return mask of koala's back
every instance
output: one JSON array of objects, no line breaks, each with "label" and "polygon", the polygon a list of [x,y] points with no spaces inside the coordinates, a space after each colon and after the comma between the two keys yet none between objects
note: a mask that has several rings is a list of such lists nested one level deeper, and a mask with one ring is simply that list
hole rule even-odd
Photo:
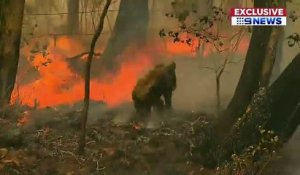
[{"label": "koala's back", "polygon": [[166,66],[162,64],[160,64],[156,66],[143,77],[139,79],[133,91],[133,98],[141,100],[146,100],[151,94],[153,90],[154,89],[162,84],[164,78],[167,71]]}]

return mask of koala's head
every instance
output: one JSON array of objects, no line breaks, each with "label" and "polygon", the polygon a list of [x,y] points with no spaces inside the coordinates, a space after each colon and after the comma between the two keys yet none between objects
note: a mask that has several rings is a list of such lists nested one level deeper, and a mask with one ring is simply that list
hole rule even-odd
[{"label": "koala's head", "polygon": [[167,65],[167,73],[168,71],[167,75],[168,79],[167,77],[168,81],[167,81],[169,84],[168,88],[169,87],[171,87],[172,90],[175,90],[176,88],[176,75],[175,71],[176,67],[176,64],[173,60],[171,63]]},{"label": "koala's head", "polygon": [[176,67],[176,63],[173,61],[167,66],[169,71],[175,71]]}]

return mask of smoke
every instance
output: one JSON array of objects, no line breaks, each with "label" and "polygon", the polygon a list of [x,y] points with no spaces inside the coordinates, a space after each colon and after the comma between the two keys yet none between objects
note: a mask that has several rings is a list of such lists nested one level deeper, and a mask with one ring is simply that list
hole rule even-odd
[{"label": "smoke", "polygon": [[[212,70],[202,67],[209,67],[214,69],[224,61],[225,54],[216,55],[208,54],[210,50],[206,50],[204,56],[196,56],[187,48],[159,38],[157,33],[163,28],[177,29],[178,25],[177,21],[164,15],[172,10],[170,5],[172,0],[158,1],[149,0],[149,16],[148,39],[150,51],[144,48],[139,48],[120,49],[123,54],[118,54],[118,64],[123,66],[128,74],[122,74],[121,70],[117,71],[100,83],[99,79],[93,82],[91,96],[93,100],[90,107],[88,124],[92,124],[98,119],[109,118],[118,123],[131,122],[134,110],[131,101],[131,90],[137,79],[153,66],[153,62],[157,63],[169,59],[174,59],[177,64],[176,72],[178,85],[173,97],[173,103],[175,111],[186,112],[197,111],[209,113],[216,113],[216,89],[215,74]],[[20,91],[20,96],[25,99],[32,95],[28,101],[31,105],[35,99],[45,100],[47,96],[52,99],[51,103],[45,102],[43,108],[50,104],[51,108],[41,109],[32,112],[31,127],[39,127],[53,121],[62,116],[67,116],[74,119],[74,124],[80,116],[81,103],[77,103],[83,98],[82,79],[75,77],[84,73],[84,56],[76,60],[66,60],[64,59],[88,51],[92,35],[83,35],[93,33],[93,23],[90,17],[82,23],[81,30],[82,34],[60,44],[64,37],[51,34],[65,34],[67,16],[63,15],[39,16],[27,15],[24,20],[23,41],[30,43],[28,47],[33,48],[34,40],[38,40],[41,47],[46,44],[52,44],[52,51],[55,51],[53,60],[60,63],[66,67],[67,73],[74,73],[74,76],[67,76],[64,82],[59,81],[61,89],[54,88],[55,80],[66,76],[60,66],[56,65],[43,67],[45,73],[49,67],[54,71],[51,75],[51,81],[40,84],[34,82],[41,79],[41,73],[32,63],[28,48],[23,47],[18,74],[19,86],[32,83],[37,89],[27,86],[25,91]],[[221,78],[221,98],[222,108],[225,109],[236,87],[244,61],[234,64],[229,64]],[[299,174],[299,159],[296,154],[299,150],[299,129],[281,153],[284,157],[278,163],[279,167],[285,166],[288,174]],[[46,5],[41,0],[27,0],[25,13],[55,13],[67,11],[65,3],[56,3],[52,0],[44,0],[52,5]],[[97,46],[97,53],[101,53],[109,41],[112,31],[109,29],[114,27],[118,13],[117,11],[120,1],[111,6],[117,12],[110,12],[108,16],[110,23],[106,22],[104,31]],[[299,51],[299,47],[289,48],[284,39],[282,50],[283,59],[279,65],[281,71],[289,64],[291,60]],[[247,42],[244,42],[243,51],[231,56],[230,60],[237,62],[245,57]],[[289,23],[285,30],[285,37],[299,29],[299,23]],[[148,122],[148,127],[155,127],[162,121],[161,116],[154,114]],[[93,65],[93,77],[99,76],[100,61],[97,56]],[[137,40],[130,40],[131,36],[135,34],[131,31],[129,35],[125,34],[122,44],[136,44]],[[146,54],[148,62],[139,62],[132,64],[125,64],[130,60],[143,60]],[[199,3],[199,10],[207,10],[206,5]],[[111,102],[115,106],[109,106],[98,101]],[[288,9],[298,9],[288,2]],[[133,21],[124,21],[131,25]],[[49,92],[46,87],[53,87]],[[71,87],[77,83],[76,89]],[[38,47],[38,52],[44,49]],[[138,67],[139,71],[132,73]],[[170,117],[162,120],[172,120]],[[70,104],[62,105],[65,101]],[[58,99],[63,101],[56,103]],[[86,15],[81,18],[85,19]],[[177,115],[180,117],[185,115]]]},{"label": "smoke", "polygon": [[264,174],[271,175],[275,174],[280,175],[299,175],[300,173],[300,166],[299,168],[300,162],[299,158],[300,146],[300,130],[298,127],[298,129],[294,134],[287,144],[284,145],[283,149],[280,150],[278,154],[279,154],[279,158],[270,164],[266,171],[265,170]]},{"label": "smoke", "polygon": [[300,166],[299,168],[300,163],[299,156],[297,153],[300,153],[300,129],[298,128],[294,135],[289,142],[285,146],[282,151],[282,158],[280,161],[281,166],[284,167],[285,172],[281,174],[284,174],[296,175],[300,174]]},{"label": "smoke", "polygon": [[[81,113],[83,106],[83,102],[79,102],[69,105],[59,105],[55,107],[50,107],[39,109],[29,108],[23,112],[26,118],[24,122],[25,123],[24,128],[27,131],[33,131],[47,127],[56,128],[72,128],[76,130],[79,128]],[[89,125],[96,123],[100,120],[111,120],[115,123],[128,123],[133,119],[134,115],[134,111],[133,107],[131,103],[126,103],[119,105],[115,107],[108,107],[105,103],[97,101],[91,101],[89,109],[89,115],[87,123]]]},{"label": "smoke", "polygon": [[101,66],[109,70],[114,69],[119,66],[119,62],[118,58],[123,59],[118,57],[120,55],[129,47],[127,46],[133,45],[139,47],[145,46],[148,27],[149,19],[148,0],[141,0],[137,1],[127,0],[122,0],[120,3],[119,10],[112,33],[105,49],[101,58]]},{"label": "smoke", "polygon": [[[179,57],[175,59],[177,64],[176,72],[177,76],[177,88],[174,93],[174,108],[179,110],[198,111],[211,113],[215,113],[216,109],[216,80],[215,82],[216,75],[213,69],[216,69],[224,61],[224,57],[221,55],[212,55],[207,57],[193,58],[185,58]],[[226,69],[221,79],[221,97],[222,107],[225,108],[231,97],[238,81],[243,64],[243,61],[235,64],[229,64]],[[243,59],[243,55],[233,55],[230,59],[231,61]]]}]

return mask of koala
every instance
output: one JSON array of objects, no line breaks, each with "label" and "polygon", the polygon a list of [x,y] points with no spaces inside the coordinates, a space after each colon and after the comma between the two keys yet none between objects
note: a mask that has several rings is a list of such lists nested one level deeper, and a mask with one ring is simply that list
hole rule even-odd
[{"label": "koala", "polygon": [[161,64],[157,65],[151,70],[143,77],[138,80],[133,90],[132,94],[132,98],[134,105],[136,111],[139,116],[148,116],[152,108],[157,111],[160,112],[166,109],[172,109],[172,94],[176,87],[176,72],[175,74],[176,65],[174,61],[169,64]]}]

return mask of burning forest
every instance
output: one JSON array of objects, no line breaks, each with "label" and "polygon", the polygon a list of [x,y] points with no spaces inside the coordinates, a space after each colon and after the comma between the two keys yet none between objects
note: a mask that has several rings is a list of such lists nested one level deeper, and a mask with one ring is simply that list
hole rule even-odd
[{"label": "burning forest", "polygon": [[[296,1],[272,0],[134,0],[11,0],[0,2],[0,174],[38,174],[76,174],[141,175],[145,174],[166,175],[222,175],[299,174],[300,159],[296,156],[299,151],[299,120],[300,84],[299,73],[300,67],[298,10],[300,6]],[[236,12],[250,13],[251,8],[254,16],[244,18],[273,18],[280,18],[283,24],[270,25],[263,23],[258,25],[233,21],[241,14]],[[270,15],[254,15],[255,9],[265,8]]]}]

